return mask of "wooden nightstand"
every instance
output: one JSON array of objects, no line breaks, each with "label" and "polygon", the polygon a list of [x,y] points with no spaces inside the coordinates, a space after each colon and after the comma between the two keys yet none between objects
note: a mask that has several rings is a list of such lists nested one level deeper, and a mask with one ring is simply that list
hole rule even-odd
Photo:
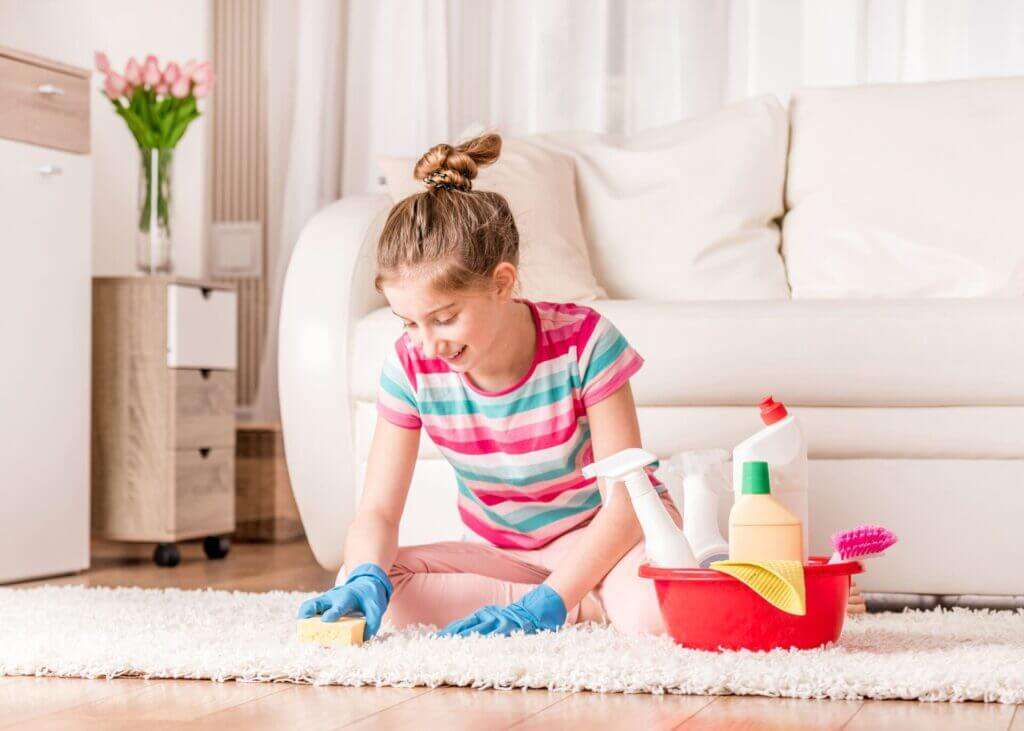
[{"label": "wooden nightstand", "polygon": [[223,558],[230,546],[225,535],[235,531],[235,437],[237,296],[234,285],[170,277],[98,277],[93,279],[92,528],[94,535],[121,541],[158,542],[153,558],[159,565],[172,566],[181,561],[176,541],[204,537],[204,549],[210,558]]}]

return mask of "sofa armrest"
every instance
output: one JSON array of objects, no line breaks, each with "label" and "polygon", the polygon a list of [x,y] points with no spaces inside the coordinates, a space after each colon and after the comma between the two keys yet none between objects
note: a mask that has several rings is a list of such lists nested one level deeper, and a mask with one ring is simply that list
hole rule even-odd
[{"label": "sofa armrest", "polygon": [[355,510],[357,467],[353,436],[353,410],[350,396],[351,344],[355,323],[367,313],[386,304],[386,300],[372,288],[376,242],[391,204],[387,196],[362,196],[339,199],[316,214],[303,228],[288,264],[280,307],[278,363],[280,412],[288,470],[299,513],[315,558],[322,567],[334,570],[341,566],[345,536]]}]

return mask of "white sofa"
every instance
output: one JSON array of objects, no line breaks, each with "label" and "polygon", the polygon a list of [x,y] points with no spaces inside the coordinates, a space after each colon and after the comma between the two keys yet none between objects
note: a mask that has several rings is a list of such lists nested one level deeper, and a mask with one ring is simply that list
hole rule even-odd
[{"label": "white sofa", "polygon": [[[788,149],[779,174],[786,186],[781,249],[793,295],[774,299],[689,301],[600,274],[609,264],[595,258],[595,270],[609,297],[585,303],[610,317],[647,361],[632,381],[645,446],[663,458],[685,449],[731,447],[761,427],[754,404],[767,393],[786,403],[805,426],[810,447],[811,553],[826,554],[832,531],[871,521],[891,527],[902,540],[888,557],[872,562],[860,583],[866,592],[988,598],[992,603],[1024,596],[1024,548],[1019,537],[1024,502],[1024,287],[1019,288],[1024,249],[1018,216],[1024,205],[1016,164],[1024,158],[1020,136],[1024,79],[799,91],[788,108]],[[347,525],[354,514],[375,419],[375,391],[384,351],[400,333],[400,325],[371,285],[375,240],[392,200],[382,195],[340,199],[316,215],[301,234],[287,272],[280,322],[279,381],[284,438],[292,484],[307,535],[319,563],[331,569],[340,566]],[[455,476],[425,433],[400,537],[403,544],[458,538],[464,533],[455,510]],[[663,272],[688,265],[661,251],[649,262]],[[935,129],[918,130],[912,124],[936,116]]]}]

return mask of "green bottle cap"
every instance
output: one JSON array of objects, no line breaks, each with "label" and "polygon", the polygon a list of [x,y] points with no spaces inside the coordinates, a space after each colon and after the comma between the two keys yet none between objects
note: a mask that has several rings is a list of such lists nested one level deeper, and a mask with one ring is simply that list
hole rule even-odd
[{"label": "green bottle cap", "polygon": [[743,464],[743,471],[742,494],[770,494],[770,483],[768,463],[763,461],[748,461]]}]

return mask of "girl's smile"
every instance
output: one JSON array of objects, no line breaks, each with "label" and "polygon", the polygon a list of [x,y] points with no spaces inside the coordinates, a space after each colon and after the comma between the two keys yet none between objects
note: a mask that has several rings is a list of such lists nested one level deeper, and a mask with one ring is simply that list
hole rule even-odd
[{"label": "girl's smile", "polygon": [[446,361],[450,364],[455,364],[459,363],[461,358],[464,354],[466,349],[468,346],[464,345],[452,356],[443,356]]}]

